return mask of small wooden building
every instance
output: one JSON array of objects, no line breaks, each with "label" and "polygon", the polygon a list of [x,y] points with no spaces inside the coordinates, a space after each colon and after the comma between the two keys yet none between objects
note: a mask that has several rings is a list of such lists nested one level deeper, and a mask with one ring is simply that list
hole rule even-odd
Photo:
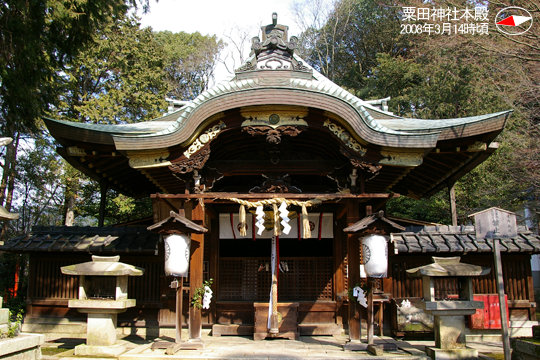
[{"label": "small wooden building", "polygon": [[[196,339],[202,326],[213,326],[216,334],[253,334],[254,302],[268,302],[271,277],[267,265],[270,258],[270,236],[254,234],[254,204],[265,200],[266,211],[273,211],[272,202],[286,200],[293,228],[289,236],[280,236],[279,302],[299,302],[297,323],[301,334],[334,334],[347,328],[352,340],[360,337],[360,307],[350,305],[347,293],[352,284],[361,282],[360,233],[346,234],[342,230],[383,207],[388,200],[401,195],[416,198],[427,197],[449,186],[491,155],[498,147],[493,141],[502,130],[511,111],[460,119],[433,120],[405,119],[386,111],[384,100],[366,102],[347,92],[304,63],[294,52],[298,39],[288,36],[288,28],[274,21],[252,40],[252,56],[229,81],[222,82],[179,109],[160,118],[136,124],[100,125],[45,119],[46,126],[59,145],[57,150],[69,163],[101,184],[104,195],[108,187],[128,196],[153,198],[154,224],[183,208],[187,217],[210,230],[204,235],[192,235],[190,270],[184,307]],[[30,235],[7,241],[0,250],[30,253],[30,282],[26,323],[82,318],[67,307],[67,299],[74,298],[77,279],[60,274],[60,266],[89,260],[91,254],[121,255],[121,261],[145,268],[145,276],[131,279],[129,298],[138,299],[136,307],[119,316],[119,326],[162,328],[174,326],[175,292],[168,287],[172,279],[164,276],[164,249],[160,237],[147,231],[145,227],[116,228],[36,227]],[[449,228],[392,235],[389,277],[380,286],[386,298],[419,296],[419,280],[407,279],[404,270],[430,262],[428,254],[467,254],[466,262],[490,266],[489,250],[468,232]],[[527,234],[508,243],[507,253],[503,255],[513,318],[535,320],[529,256],[540,251],[537,237]],[[208,278],[214,278],[214,297],[209,311],[187,307],[188,294]],[[491,278],[476,281],[476,292],[487,293],[495,291]],[[239,204],[247,204],[246,221],[238,220]],[[305,219],[310,226],[311,236],[300,230]],[[389,234],[396,229],[367,229]],[[387,324],[391,316],[390,305],[385,306]],[[248,227],[245,235],[240,234],[241,227]]]}]

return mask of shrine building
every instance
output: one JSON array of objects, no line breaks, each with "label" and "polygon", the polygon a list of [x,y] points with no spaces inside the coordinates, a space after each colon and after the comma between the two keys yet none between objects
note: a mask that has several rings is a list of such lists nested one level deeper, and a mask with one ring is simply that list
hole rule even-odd
[{"label": "shrine building", "polygon": [[[428,197],[452,185],[498,150],[494,140],[503,129],[511,111],[457,119],[429,120],[403,118],[388,111],[387,100],[363,101],[323,76],[295,54],[299,39],[288,34],[288,27],[273,22],[252,40],[252,56],[229,78],[161,117],[135,124],[105,125],[45,119],[46,126],[58,144],[57,152],[78,170],[101,184],[102,202],[99,227],[36,226],[30,234],[6,241],[0,250],[30,254],[26,329],[76,326],[85,322],[85,315],[67,307],[69,299],[77,298],[78,278],[61,274],[60,267],[91,260],[91,255],[121,255],[121,261],[146,269],[143,276],[129,278],[129,297],[137,300],[136,306],[118,315],[118,326],[126,328],[126,333],[159,334],[174,327],[176,294],[170,287],[173,277],[165,275],[165,236],[183,231],[174,218],[184,217],[207,230],[191,233],[189,276],[183,281],[183,325],[190,325],[190,338],[200,338],[201,329],[211,329],[214,335],[250,335],[258,333],[255,317],[259,304],[268,304],[272,284],[271,243],[277,238],[277,303],[289,305],[291,332],[297,334],[329,335],[347,332],[353,341],[360,338],[366,311],[348,298],[348,289],[365,282],[361,269],[366,256],[361,249],[361,237],[377,233],[388,239],[388,273],[377,285],[377,329],[398,336],[402,330],[395,310],[403,299],[422,297],[422,279],[407,277],[404,270],[431,263],[431,256],[463,256],[463,262],[494,268],[490,242],[475,238],[474,228],[465,226],[443,226],[393,218],[384,213],[386,201],[403,195],[416,199]],[[540,253],[540,238],[523,229],[516,238],[502,240],[503,264],[511,321],[536,323],[530,259],[530,254]],[[103,227],[106,191],[110,189],[134,198],[152,197],[153,219],[115,227]],[[213,296],[209,310],[189,307],[192,292],[208,279],[213,279]],[[496,294],[494,271],[473,281],[475,294]],[[457,293],[451,282],[437,284],[440,298]],[[281,206],[288,210],[287,221],[275,211]]]}]

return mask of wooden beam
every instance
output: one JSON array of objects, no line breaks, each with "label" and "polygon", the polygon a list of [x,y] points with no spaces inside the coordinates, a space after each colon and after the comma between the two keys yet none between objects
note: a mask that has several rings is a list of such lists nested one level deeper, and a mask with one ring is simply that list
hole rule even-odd
[{"label": "wooden beam", "polygon": [[336,212],[336,219],[338,220],[342,218],[346,213],[347,212],[347,208],[346,204],[342,203],[339,207],[337,211]]},{"label": "wooden beam", "polygon": [[333,160],[280,160],[278,164],[274,164],[269,160],[223,160],[221,161],[210,162],[205,165],[210,168],[215,169],[225,176],[246,175],[259,174],[263,173],[267,175],[273,174],[277,174],[281,175],[285,173],[295,175],[316,175],[325,176],[346,164]]},{"label": "wooden beam", "polygon": [[372,211],[375,212],[382,208],[392,197],[389,197],[381,201],[375,206],[373,207]]},{"label": "wooden beam", "polygon": [[395,193],[354,194],[340,193],[263,193],[234,193],[226,192],[220,193],[185,194],[151,194],[151,198],[155,198],[157,197],[169,199],[192,199],[196,198],[209,199],[221,199],[226,200],[230,198],[247,199],[251,200],[262,199],[269,199],[280,198],[304,200],[315,199],[330,199],[334,201],[340,199],[359,199],[396,198],[400,196],[399,194]]},{"label": "wooden beam", "polygon": [[205,206],[205,210],[206,214],[208,214],[210,218],[214,220],[219,218],[216,212],[213,207],[209,205],[210,206]]},{"label": "wooden beam", "polygon": [[173,212],[178,213],[179,213],[179,210],[166,199],[160,196],[155,197],[160,201],[162,202],[170,208]]}]

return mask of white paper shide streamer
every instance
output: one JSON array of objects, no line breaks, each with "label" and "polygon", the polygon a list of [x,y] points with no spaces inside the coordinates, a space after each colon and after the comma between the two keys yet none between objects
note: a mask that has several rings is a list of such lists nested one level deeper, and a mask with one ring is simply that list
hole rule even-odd
[{"label": "white paper shide streamer", "polygon": [[210,304],[213,292],[208,285],[204,287],[205,290],[202,301],[202,308],[205,309],[209,309]]},{"label": "white paper shide streamer", "polygon": [[280,213],[280,216],[282,220],[281,223],[284,227],[283,232],[284,233],[288,235],[291,229],[291,227],[289,224],[289,220],[288,216],[289,212],[287,209],[287,204],[283,201],[279,209]]},{"label": "white paper shide streamer", "polygon": [[358,286],[357,285],[354,289],[353,287],[353,296],[357,298],[357,300],[360,304],[361,305],[366,308],[368,307],[367,300],[365,296],[364,290]]},{"label": "white paper shide streamer", "polygon": [[174,234],[164,238],[165,252],[165,276],[187,277],[189,268],[190,247],[191,241],[190,235],[182,234],[178,235]]},{"label": "white paper shide streamer", "polygon": [[265,222],[264,218],[265,214],[263,210],[263,206],[258,206],[256,210],[256,216],[257,214],[256,221],[257,219],[256,225],[258,228],[258,235],[261,235],[262,233],[265,229],[264,222]]}]

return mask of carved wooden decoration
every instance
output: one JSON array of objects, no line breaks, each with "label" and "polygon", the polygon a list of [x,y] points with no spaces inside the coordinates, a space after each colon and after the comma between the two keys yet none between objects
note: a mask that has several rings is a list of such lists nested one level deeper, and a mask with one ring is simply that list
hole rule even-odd
[{"label": "carved wooden decoration", "polygon": [[286,176],[272,177],[266,177],[266,179],[260,187],[258,186],[253,188],[248,191],[251,193],[301,193],[302,191],[298,188],[290,184],[290,180],[287,174]]},{"label": "carved wooden decoration", "polygon": [[170,165],[170,162],[166,160],[169,156],[169,152],[165,149],[154,149],[156,150],[134,151],[128,151],[126,152],[129,159],[129,164],[132,168],[137,169],[153,168],[162,167]]},{"label": "carved wooden decoration", "polygon": [[202,169],[204,166],[210,155],[210,147],[208,146],[189,158],[188,158],[174,162],[168,166],[170,170],[176,173],[183,174],[190,172],[196,169]]},{"label": "carved wooden decoration", "polygon": [[220,123],[210,128],[198,137],[184,153],[184,156],[188,159],[195,154],[208,143],[212,141],[218,134],[222,129],[226,127],[225,123],[221,120]]},{"label": "carved wooden decoration", "polygon": [[292,136],[292,137],[296,136],[307,128],[304,126],[282,126],[275,128],[275,129],[269,126],[248,126],[243,128],[243,131],[247,132],[253,136],[258,135],[266,135],[267,142],[277,144],[281,143],[281,136],[284,135]]},{"label": "carved wooden decoration", "polygon": [[376,174],[380,171],[383,166],[380,164],[373,163],[360,158],[353,155],[348,151],[342,148],[341,149],[341,153],[349,159],[353,167],[359,169],[375,174]]},{"label": "carved wooden decoration", "polygon": [[380,160],[379,163],[384,165],[405,166],[409,166],[413,167],[421,165],[423,162],[423,152],[398,152],[384,151],[380,151],[380,154],[386,158]]},{"label": "carved wooden decoration", "polygon": [[324,126],[328,127],[330,131],[342,141],[346,146],[359,153],[363,156],[367,151],[367,149],[363,148],[356,140],[352,138],[351,134],[344,129],[337,125],[331,122],[328,118],[323,124]]}]

